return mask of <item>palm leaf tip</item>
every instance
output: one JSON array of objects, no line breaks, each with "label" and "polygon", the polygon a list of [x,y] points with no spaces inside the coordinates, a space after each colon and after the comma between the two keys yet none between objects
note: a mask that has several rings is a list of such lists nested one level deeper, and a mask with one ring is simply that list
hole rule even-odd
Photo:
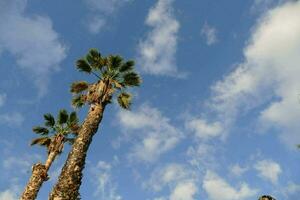
[{"label": "palm leaf tip", "polygon": [[71,93],[73,93],[77,94],[84,91],[84,90],[88,89],[89,84],[85,81],[76,81],[78,82],[73,82],[71,85],[71,90],[70,88]]},{"label": "palm leaf tip", "polygon": [[140,77],[137,73],[133,72],[128,72],[130,73],[126,73],[123,78],[124,78],[124,79],[123,83],[127,86],[140,86],[141,82],[142,82]]},{"label": "palm leaf tip", "polygon": [[121,93],[118,97],[118,99],[117,99],[120,106],[124,109],[130,109],[130,108],[132,101],[132,96],[128,93],[122,92],[124,93]]},{"label": "palm leaf tip", "polygon": [[39,126],[36,126],[32,128],[33,132],[38,133],[36,134],[46,135],[50,132],[49,131],[47,128]]},{"label": "palm leaf tip", "polygon": [[52,127],[55,125],[55,120],[53,116],[49,113],[48,113],[44,115],[45,122],[45,126]]},{"label": "palm leaf tip", "polygon": [[120,67],[119,71],[122,72],[127,72],[133,70],[133,68],[135,64],[136,63],[132,60],[130,60],[126,62]]},{"label": "palm leaf tip", "polygon": [[119,69],[121,66],[123,60],[121,56],[117,55],[113,55],[115,56],[109,56],[109,63],[111,68],[115,69]]},{"label": "palm leaf tip", "polygon": [[40,137],[42,138],[37,138],[32,140],[30,144],[31,146],[34,145],[46,146],[47,147],[50,145],[51,141],[51,139],[47,137]]},{"label": "palm leaf tip", "polygon": [[71,103],[73,107],[78,108],[82,107],[85,103],[85,97],[87,96],[83,95],[78,95],[73,98]]},{"label": "palm leaf tip", "polygon": [[85,59],[79,59],[78,61],[77,59],[76,65],[78,70],[82,72],[91,73],[92,69],[91,67]]},{"label": "palm leaf tip", "polygon": [[63,124],[67,122],[68,120],[68,116],[69,118],[68,113],[65,109],[61,109],[59,112],[57,121],[59,124]]}]

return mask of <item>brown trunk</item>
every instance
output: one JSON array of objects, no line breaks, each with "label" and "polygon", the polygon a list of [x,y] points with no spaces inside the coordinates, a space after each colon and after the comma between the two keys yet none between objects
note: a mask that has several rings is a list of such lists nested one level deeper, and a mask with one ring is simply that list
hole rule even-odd
[{"label": "brown trunk", "polygon": [[105,104],[94,103],[90,108],[87,116],[79,131],[76,139],[69,154],[66,162],[59,177],[58,181],[54,187],[49,197],[50,200],[76,200],[80,199],[79,190],[81,184],[82,176],[82,172],[84,168],[85,164],[86,155],[93,136],[97,132],[100,121],[101,122],[105,106]]},{"label": "brown trunk", "polygon": [[40,163],[33,165],[32,170],[32,174],[28,183],[20,199],[21,200],[32,200],[36,199],[38,192],[43,183],[43,182],[48,180],[47,171],[44,165]]}]

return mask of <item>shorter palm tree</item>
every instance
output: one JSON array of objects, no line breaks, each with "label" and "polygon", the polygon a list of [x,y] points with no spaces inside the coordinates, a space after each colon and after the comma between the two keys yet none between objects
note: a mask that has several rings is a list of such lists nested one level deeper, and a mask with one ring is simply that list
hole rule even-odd
[{"label": "shorter palm tree", "polygon": [[277,200],[271,196],[267,195],[265,195],[261,196],[258,200]]},{"label": "shorter palm tree", "polygon": [[36,199],[37,194],[39,190],[43,183],[49,179],[48,171],[56,157],[62,153],[63,149],[65,143],[73,144],[76,136],[79,129],[79,121],[76,112],[71,112],[69,116],[68,112],[65,109],[60,110],[56,121],[50,113],[44,115],[45,122],[44,125],[46,126],[37,126],[33,127],[33,131],[40,136],[32,140],[31,145],[38,145],[44,147],[46,147],[48,156],[45,164],[38,163],[32,166],[32,174],[28,183],[21,197],[21,200],[32,200]]}]

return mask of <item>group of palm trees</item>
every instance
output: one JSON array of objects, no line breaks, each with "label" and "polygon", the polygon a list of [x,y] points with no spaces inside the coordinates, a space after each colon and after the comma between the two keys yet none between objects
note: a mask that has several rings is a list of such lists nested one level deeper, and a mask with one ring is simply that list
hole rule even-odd
[{"label": "group of palm trees", "polygon": [[124,61],[122,57],[116,55],[102,56],[97,49],[90,49],[86,56],[80,59],[75,63],[78,70],[85,73],[94,75],[97,79],[94,83],[89,83],[85,81],[77,81],[71,84],[71,91],[74,95],[72,100],[72,104],[75,108],[79,108],[87,104],[89,108],[87,115],[83,123],[80,125],[76,112],[69,113],[64,109],[60,110],[56,119],[49,113],[44,115],[45,125],[33,127],[33,131],[40,136],[32,140],[31,145],[38,145],[46,147],[47,151],[47,158],[44,164],[40,163],[34,164],[32,168],[32,174],[21,196],[21,200],[35,200],[43,183],[49,179],[48,171],[53,162],[62,151],[65,143],[71,144],[72,146],[57,182],[50,194],[49,200],[75,200],[80,199],[79,189],[81,184],[83,170],[88,149],[94,135],[97,131],[103,115],[106,106],[113,102],[113,98],[116,97],[118,104],[125,109],[129,109],[132,101],[132,95],[126,90],[131,87],[139,86],[141,82],[141,78],[134,70],[134,60]]},{"label": "group of palm trees", "polygon": [[[113,102],[113,98],[116,97],[117,101],[121,108],[129,109],[132,101],[132,95],[126,90],[131,87],[139,86],[141,83],[141,78],[134,70],[134,60],[124,61],[123,58],[117,55],[102,56],[97,49],[90,49],[87,55],[76,62],[76,66],[79,71],[96,76],[97,81],[90,83],[84,81],[77,81],[71,84],[70,90],[73,95],[72,104],[74,108],[79,108],[87,104],[89,108],[87,115],[83,123],[81,125],[75,111],[69,113],[64,109],[60,109],[56,120],[52,114],[48,113],[43,116],[45,121],[43,126],[37,126],[33,127],[33,131],[40,136],[32,140],[31,145],[39,145],[47,148],[47,158],[44,164],[40,163],[34,164],[32,168],[32,174],[21,196],[21,200],[35,200],[43,183],[49,179],[48,172],[53,162],[62,152],[65,143],[69,143],[72,147],[70,152],[59,176],[58,180],[50,194],[49,200],[76,200],[80,199],[79,189],[81,184],[85,161],[88,149],[94,135],[97,131],[103,115],[106,106]],[[273,197],[265,195],[258,200],[275,200]]]}]

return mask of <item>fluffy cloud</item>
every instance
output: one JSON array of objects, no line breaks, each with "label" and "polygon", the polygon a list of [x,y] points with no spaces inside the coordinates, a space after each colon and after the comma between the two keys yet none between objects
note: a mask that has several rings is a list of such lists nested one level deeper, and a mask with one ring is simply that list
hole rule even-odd
[{"label": "fluffy cloud", "polygon": [[0,107],[4,105],[5,104],[7,95],[4,93],[2,94],[0,94]]},{"label": "fluffy cloud", "polygon": [[95,178],[96,176],[96,182],[95,180],[96,187],[97,185],[95,196],[97,196],[101,198],[101,199],[114,200],[122,200],[122,198],[116,191],[116,186],[113,181],[112,178],[112,168],[113,166],[109,163],[103,161],[99,161],[96,166],[92,169],[92,173]]},{"label": "fluffy cloud", "polygon": [[242,167],[238,164],[234,164],[236,165],[232,165],[229,170],[230,171],[232,175],[236,176],[240,176],[245,173],[245,172],[249,170],[249,168],[247,167]]},{"label": "fluffy cloud", "polygon": [[271,160],[260,160],[262,161],[258,161],[255,165],[254,168],[259,172],[259,176],[267,180],[268,180],[274,184],[277,183],[279,176],[280,175],[282,171],[280,165],[277,163]]},{"label": "fluffy cloud", "polygon": [[124,4],[131,1],[132,0],[85,0],[89,10],[90,10],[91,14],[91,15],[87,21],[87,27],[90,32],[90,33],[95,34],[99,33],[104,26],[105,26],[107,22],[107,18],[113,16],[123,5]]},{"label": "fluffy cloud", "polygon": [[117,116],[120,122],[120,124],[127,132],[132,134],[137,133],[134,137],[140,137],[141,142],[134,144],[132,151],[130,155],[131,158],[137,158],[142,161],[146,161],[149,162],[154,161],[162,154],[174,148],[180,140],[182,136],[181,132],[175,127],[170,124],[170,119],[162,115],[160,111],[155,108],[152,108],[148,105],[144,104],[136,111],[127,111],[121,110]]},{"label": "fluffy cloud", "polygon": [[206,192],[207,193],[210,200],[220,200],[218,199],[227,200],[243,200],[245,199],[252,198],[257,194],[257,190],[256,189],[252,189],[245,183],[241,183],[238,188],[235,188],[228,183],[213,172],[209,171],[208,170],[204,178],[202,187]]},{"label": "fluffy cloud", "polygon": [[18,112],[14,112],[10,113],[6,113],[0,114],[0,123],[6,125],[13,127],[22,125],[22,124],[24,120],[24,118],[22,114]]},{"label": "fluffy cloud", "polygon": [[16,0],[14,1],[0,1],[0,51],[6,51],[15,56],[16,62],[21,69],[27,71],[36,86],[39,90],[39,96],[42,96],[46,93],[50,75],[55,71],[59,69],[59,65],[66,55],[66,48],[60,43],[58,34],[53,29],[52,22],[48,17],[36,15],[32,16],[25,13],[27,1],[25,0]]},{"label": "fluffy cloud", "polygon": [[218,42],[217,33],[217,32],[216,28],[209,25],[210,24],[205,23],[202,28],[201,31],[201,35],[205,38],[206,42],[207,45],[210,46]]},{"label": "fluffy cloud", "polygon": [[156,198],[159,199],[182,200],[194,200],[195,196],[198,191],[196,184],[196,176],[194,172],[190,170],[187,166],[180,164],[172,163],[160,168],[156,168],[152,173],[150,179],[144,186],[151,189],[156,192],[160,191],[166,187],[170,188],[170,193],[169,198],[164,197]]},{"label": "fluffy cloud", "polygon": [[191,119],[186,122],[186,128],[194,133],[195,136],[200,139],[207,139],[216,137],[221,135],[223,130],[222,131],[222,126],[220,122],[208,123],[205,119],[195,118],[193,119]]},{"label": "fluffy cloud", "polygon": [[282,131],[281,138],[289,145],[296,143],[300,141],[300,136],[298,132],[300,125],[298,121],[300,118],[300,108],[298,98],[300,81],[299,77],[300,71],[300,59],[299,55],[300,49],[300,1],[288,2],[275,8],[270,10],[258,20],[257,24],[253,31],[250,41],[244,50],[245,60],[243,63],[239,64],[237,68],[222,80],[218,82],[212,87],[213,95],[210,105],[212,109],[216,111],[221,119],[227,125],[235,121],[239,113],[245,112],[262,105],[267,105],[261,111],[259,119],[265,126],[278,128]]},{"label": "fluffy cloud", "polygon": [[6,190],[2,192],[0,192],[0,200],[17,200],[17,197],[15,192],[11,190]]},{"label": "fluffy cloud", "polygon": [[140,42],[138,50],[139,54],[138,57],[138,61],[141,65],[146,73],[157,75],[181,76],[177,69],[175,56],[177,48],[177,43],[178,37],[177,35],[180,25],[173,15],[172,4],[174,0],[158,0],[155,6],[150,9],[146,22],[147,25],[153,28],[149,34],[147,35],[146,39]]}]

